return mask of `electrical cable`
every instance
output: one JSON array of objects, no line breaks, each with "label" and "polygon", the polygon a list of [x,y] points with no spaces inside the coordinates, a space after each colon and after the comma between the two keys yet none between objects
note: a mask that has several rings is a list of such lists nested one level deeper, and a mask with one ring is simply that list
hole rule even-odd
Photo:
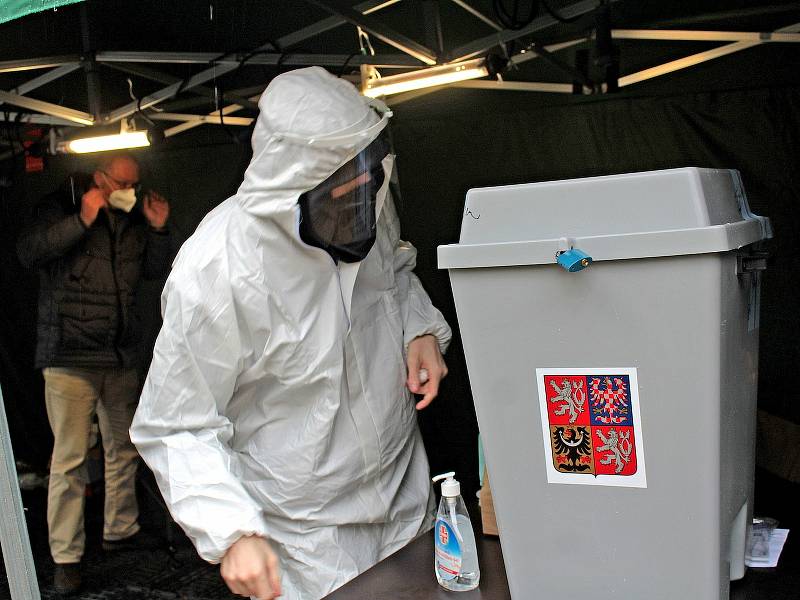
[{"label": "electrical cable", "polygon": [[[207,62],[207,67],[215,67],[218,62],[232,55],[237,55],[241,53],[241,50],[234,50],[223,53]],[[241,59],[237,68],[238,71],[247,61],[258,54],[270,52],[266,50],[255,50],[250,52]],[[184,90],[188,82],[194,75],[190,74],[182,79],[174,93],[172,94],[171,98],[174,98]],[[276,43],[268,39],[266,43],[271,45],[276,52],[280,52],[280,50]]]},{"label": "electrical cable", "polygon": [[339,70],[338,77],[341,78],[344,76],[344,72],[346,68],[349,63],[354,57],[362,55],[362,51],[357,51],[350,54],[346,59],[342,65]]}]

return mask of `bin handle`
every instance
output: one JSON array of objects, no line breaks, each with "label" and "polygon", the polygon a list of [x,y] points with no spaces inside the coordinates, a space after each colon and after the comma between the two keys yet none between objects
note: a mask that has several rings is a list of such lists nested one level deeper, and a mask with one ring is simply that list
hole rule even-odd
[{"label": "bin handle", "polygon": [[769,253],[762,250],[754,250],[746,254],[741,254],[737,255],[737,275],[741,275],[751,273],[756,273],[767,269],[767,260],[769,257]]}]

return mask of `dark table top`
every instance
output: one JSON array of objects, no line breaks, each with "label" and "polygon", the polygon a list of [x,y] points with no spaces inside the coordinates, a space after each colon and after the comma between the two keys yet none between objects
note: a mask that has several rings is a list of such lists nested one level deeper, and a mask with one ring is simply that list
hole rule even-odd
[{"label": "dark table top", "polygon": [[326,597],[332,600],[455,600],[511,600],[502,557],[502,552],[498,538],[485,536],[476,528],[476,543],[481,573],[480,586],[475,590],[455,593],[447,591],[438,584],[434,572],[434,544],[433,531],[424,534],[397,552]]},{"label": "dark table top", "polygon": [[[480,521],[473,518],[481,575],[480,586],[474,590],[455,594],[444,589],[437,583],[433,568],[433,532],[428,532],[326,597],[331,600],[455,600],[511,600],[499,539],[495,537],[483,536],[480,532]],[[791,531],[777,568],[767,569],[749,569],[742,580],[731,583],[730,600],[797,600],[800,596],[800,543],[792,537],[798,535]]]}]

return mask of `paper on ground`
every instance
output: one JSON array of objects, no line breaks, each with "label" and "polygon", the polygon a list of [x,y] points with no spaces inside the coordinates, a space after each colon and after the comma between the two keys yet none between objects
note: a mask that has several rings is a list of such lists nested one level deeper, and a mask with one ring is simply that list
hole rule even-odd
[{"label": "paper on ground", "polygon": [[747,556],[744,563],[749,567],[759,568],[776,567],[781,553],[789,533],[789,529],[775,529],[770,537],[769,546],[769,555],[759,560],[753,560]]}]

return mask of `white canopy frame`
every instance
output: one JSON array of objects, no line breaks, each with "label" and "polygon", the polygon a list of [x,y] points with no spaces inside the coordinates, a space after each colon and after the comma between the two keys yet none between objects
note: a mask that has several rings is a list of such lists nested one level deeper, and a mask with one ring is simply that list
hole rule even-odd
[{"label": "white canopy frame", "polygon": [[[233,55],[223,56],[206,52],[125,52],[97,51],[90,56],[64,55],[0,62],[0,73],[50,69],[46,72],[10,90],[0,89],[0,103],[26,109],[28,113],[0,113],[0,120],[77,127],[112,124],[187,92],[208,97],[216,93],[204,84],[245,64],[298,66],[313,65],[332,67],[367,65],[383,69],[413,69],[483,56],[499,45],[504,51],[509,42],[534,34],[558,23],[552,15],[540,16],[520,30],[505,29],[464,0],[450,1],[492,29],[493,33],[444,53],[436,51],[385,26],[374,15],[398,4],[403,0],[367,0],[347,9],[335,9],[324,0],[304,0],[332,15],[275,40],[277,49],[267,43],[245,56]],[[612,39],[623,40],[686,42],[727,42],[714,48],[618,77],[618,87],[626,87],[764,44],[800,42],[799,23],[768,32],[670,29],[612,29]],[[87,66],[87,60],[165,85],[164,87],[142,98],[101,114],[95,114],[37,99],[29,93]],[[399,54],[356,55],[293,53],[286,49],[347,23],[353,24],[398,50]],[[207,114],[164,112],[149,114],[148,119],[178,123],[164,131],[167,136],[173,136],[204,124],[243,126],[251,124],[252,118],[230,116],[239,111],[256,107],[258,95],[241,96],[227,91],[222,97],[231,102]],[[575,94],[574,83],[502,80],[472,80],[397,95],[388,99],[389,104],[397,104],[450,87],[484,90]],[[507,58],[515,65],[542,57],[559,64],[550,54],[578,45],[591,43],[591,36],[542,47],[529,47]],[[184,80],[153,68],[152,64],[201,64],[207,67]],[[596,0],[582,0],[561,9],[562,17],[571,18],[589,14],[597,8]],[[440,27],[437,15],[435,27]]]}]

